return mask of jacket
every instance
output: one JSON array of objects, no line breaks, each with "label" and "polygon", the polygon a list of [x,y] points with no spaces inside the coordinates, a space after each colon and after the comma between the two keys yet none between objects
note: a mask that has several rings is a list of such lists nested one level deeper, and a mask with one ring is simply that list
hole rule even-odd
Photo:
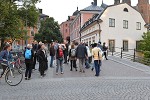
[{"label": "jacket", "polygon": [[[0,52],[0,60],[1,64],[6,65],[8,65],[8,61],[13,61],[12,60],[12,56],[10,51],[9,54],[7,50],[4,50]],[[3,59],[7,60],[7,61],[3,61]]]},{"label": "jacket", "polygon": [[99,47],[96,47],[92,49],[92,53],[94,60],[102,60],[102,56],[103,52],[102,51]]},{"label": "jacket", "polygon": [[40,51],[39,49],[37,56],[38,54],[38,58],[39,62],[47,62],[48,61],[47,58],[46,50],[45,49],[45,54],[41,48]]},{"label": "jacket", "polygon": [[80,59],[84,59],[84,58],[88,57],[86,46],[85,46],[82,44],[81,44],[77,47],[76,52],[76,57]]},{"label": "jacket", "polygon": [[51,46],[50,49],[50,56],[55,56],[55,51],[54,46]]}]

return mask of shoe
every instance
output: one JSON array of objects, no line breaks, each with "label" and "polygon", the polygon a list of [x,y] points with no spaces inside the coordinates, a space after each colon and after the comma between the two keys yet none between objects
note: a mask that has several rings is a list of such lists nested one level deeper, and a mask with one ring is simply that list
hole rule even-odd
[{"label": "shoe", "polygon": [[106,60],[108,60],[107,58]]},{"label": "shoe", "polygon": [[82,70],[78,71],[81,72],[82,72]]},{"label": "shoe", "polygon": [[61,74],[64,74],[62,71]]},{"label": "shoe", "polygon": [[29,81],[31,78],[28,78]]},{"label": "shoe", "polygon": [[83,72],[84,73],[85,73],[84,69]]},{"label": "shoe", "polygon": [[69,70],[72,71],[72,69]]},{"label": "shoe", "polygon": [[97,77],[100,75],[95,75]]},{"label": "shoe", "polygon": [[12,83],[12,81],[8,80],[7,81],[8,83]]},{"label": "shoe", "polygon": [[93,71],[94,69],[95,68],[90,69]]},{"label": "shoe", "polygon": [[25,80],[27,80],[27,77],[25,77]]},{"label": "shoe", "polygon": [[58,75],[58,73],[55,74]]},{"label": "shoe", "polygon": [[77,72],[77,69],[76,70]]}]

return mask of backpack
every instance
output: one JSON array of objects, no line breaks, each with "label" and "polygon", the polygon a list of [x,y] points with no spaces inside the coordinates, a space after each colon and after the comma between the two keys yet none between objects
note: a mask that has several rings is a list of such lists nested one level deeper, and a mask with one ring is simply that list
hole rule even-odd
[{"label": "backpack", "polygon": [[59,58],[63,57],[63,50],[61,50],[63,49],[59,50]]},{"label": "backpack", "polygon": [[71,49],[71,57],[75,57],[76,55],[76,49]]},{"label": "backpack", "polygon": [[31,50],[27,49],[26,48],[25,55],[25,59],[31,59]]}]

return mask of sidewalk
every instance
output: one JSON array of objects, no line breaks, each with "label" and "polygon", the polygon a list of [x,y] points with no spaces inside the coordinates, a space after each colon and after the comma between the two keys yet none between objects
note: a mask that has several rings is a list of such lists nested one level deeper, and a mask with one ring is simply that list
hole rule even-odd
[{"label": "sidewalk", "polygon": [[136,62],[130,61],[132,60],[122,59],[118,57],[112,56],[107,57],[112,61],[113,61],[120,64],[130,67],[143,72],[149,74],[150,74],[150,66],[147,66],[143,64]]}]

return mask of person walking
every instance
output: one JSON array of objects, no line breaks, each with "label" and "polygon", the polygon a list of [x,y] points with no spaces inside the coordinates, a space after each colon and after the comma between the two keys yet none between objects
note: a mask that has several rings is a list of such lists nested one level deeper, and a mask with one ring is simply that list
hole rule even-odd
[{"label": "person walking", "polygon": [[51,43],[50,50],[50,55],[51,59],[50,62],[50,67],[53,68],[54,68],[53,63],[54,58],[55,54],[54,43]]},{"label": "person walking", "polygon": [[4,73],[8,65],[8,61],[12,61],[12,56],[10,50],[11,52],[12,46],[10,44],[6,44],[4,48],[5,49],[1,51],[0,54],[0,60],[3,71],[4,72],[2,72],[0,77],[2,77],[2,76]]},{"label": "person walking", "polygon": [[38,46],[37,41],[34,41],[32,45],[33,48],[32,49],[34,53],[34,55],[33,60],[34,58],[33,63],[33,68],[31,69],[36,70],[35,66],[36,64],[37,56]]},{"label": "person walking", "polygon": [[33,66],[33,61],[34,53],[32,49],[32,45],[28,44],[26,49],[24,53],[25,61],[26,68],[25,75],[25,80],[30,80],[31,79],[31,75]]},{"label": "person walking", "polygon": [[63,71],[63,56],[64,56],[63,52],[62,45],[59,45],[59,48],[57,49],[56,58],[57,65],[56,70],[56,75],[58,75],[58,71],[60,67],[61,74],[65,73]]},{"label": "person walking", "polygon": [[88,57],[86,46],[81,42],[78,46],[76,50],[76,58],[79,59],[79,64],[80,72],[86,73],[85,72],[85,60],[89,58]]},{"label": "person walking", "polygon": [[97,48],[97,43],[94,43],[94,48],[92,49],[92,53],[94,60],[95,69],[96,73],[95,76],[99,76],[100,74],[100,68],[102,61],[101,63],[102,57],[102,52],[100,48],[98,46]]},{"label": "person walking", "polygon": [[47,70],[47,65],[48,59],[47,61],[47,56],[44,43],[41,43],[41,48],[38,52],[39,65],[39,69],[41,77],[43,77],[47,74],[45,74],[45,70]]},{"label": "person walking", "polygon": [[72,71],[74,67],[77,72],[76,61],[76,51],[74,43],[73,45],[72,43],[71,48],[69,52],[69,57],[71,69],[69,70]]},{"label": "person walking", "polygon": [[92,55],[91,54],[90,50],[88,46],[88,44],[85,44],[88,56],[88,60],[87,58],[85,63],[86,67],[84,68],[88,68],[87,69],[91,67],[89,63],[89,60]]},{"label": "person walking", "polygon": [[106,47],[106,43],[104,41],[103,45],[103,49],[104,55],[106,60],[108,60],[107,55],[107,51],[108,47]]},{"label": "person walking", "polygon": [[67,60],[68,52],[68,46],[69,46],[67,42],[65,40],[64,43],[63,49],[64,57],[64,64],[67,64]]}]

